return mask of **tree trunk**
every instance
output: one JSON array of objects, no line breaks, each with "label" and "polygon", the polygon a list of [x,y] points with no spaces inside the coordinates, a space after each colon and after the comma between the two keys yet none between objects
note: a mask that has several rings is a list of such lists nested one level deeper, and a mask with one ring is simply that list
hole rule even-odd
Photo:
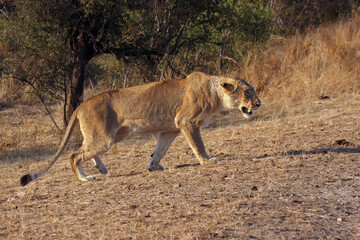
[{"label": "tree trunk", "polygon": [[75,110],[81,103],[83,101],[83,97],[85,74],[85,67],[87,63],[87,61],[82,61],[78,59],[77,59],[74,64],[73,73],[72,71],[71,78],[71,82],[70,93],[68,96],[66,114],[65,124],[67,125],[70,119],[72,114]]},{"label": "tree trunk", "polygon": [[74,46],[73,44],[74,54],[74,60],[72,73],[70,78],[71,82],[70,91],[68,95],[67,103],[68,105],[66,111],[65,121],[65,125],[67,125],[72,115],[76,108],[80,105],[83,100],[83,96],[85,75],[85,68],[87,64],[94,55],[94,52],[92,48],[88,43],[86,35],[81,31]]}]

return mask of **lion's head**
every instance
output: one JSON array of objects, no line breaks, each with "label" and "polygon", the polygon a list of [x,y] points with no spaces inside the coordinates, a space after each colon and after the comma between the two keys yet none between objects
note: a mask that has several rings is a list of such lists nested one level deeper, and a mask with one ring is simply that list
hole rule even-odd
[{"label": "lion's head", "polygon": [[248,83],[244,80],[227,79],[223,83],[222,81],[221,86],[224,92],[225,97],[224,106],[229,109],[239,109],[242,113],[245,118],[249,118],[252,117],[253,113],[257,108],[261,106],[261,102],[255,93],[254,88]]}]

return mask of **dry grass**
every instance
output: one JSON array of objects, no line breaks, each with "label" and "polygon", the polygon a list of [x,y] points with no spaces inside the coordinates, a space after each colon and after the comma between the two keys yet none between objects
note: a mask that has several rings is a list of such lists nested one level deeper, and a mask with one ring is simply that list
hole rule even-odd
[{"label": "dry grass", "polygon": [[[45,115],[42,106],[11,105],[0,108],[0,239],[238,239],[360,239],[360,225],[359,164],[360,144],[359,47],[359,18],[349,22],[321,28],[304,36],[282,41],[259,57],[253,54],[242,74],[261,90],[260,96],[265,103],[251,121],[244,120],[237,113],[215,118],[208,129],[204,129],[203,137],[209,153],[221,160],[219,164],[205,168],[199,165],[183,136],[178,137],[162,161],[166,171],[150,173],[145,169],[156,143],[153,137],[133,137],[114,147],[102,159],[109,169],[108,175],[102,175],[89,163],[84,166],[86,173],[98,176],[97,182],[78,183],[65,154],[46,175],[25,187],[19,187],[19,179],[22,175],[44,167],[60,142],[61,134],[55,132],[49,117]],[[81,139],[76,136],[70,149],[74,149]],[[56,121],[61,121],[61,114],[55,114]],[[56,113],[59,108],[55,105],[51,110]],[[317,99],[326,94],[330,99]]]},{"label": "dry grass", "polygon": [[288,107],[296,102],[312,100],[324,96],[339,96],[346,92],[355,93],[359,93],[360,85],[360,16],[353,19],[328,26],[324,26],[314,30],[310,30],[304,35],[298,35],[288,39],[273,39],[265,52],[249,54],[242,71],[234,73],[250,80],[262,94],[261,95],[270,103],[280,102]]},{"label": "dry grass", "polygon": [[[178,137],[162,161],[166,171],[150,173],[145,169],[155,144],[155,139],[144,137],[131,138],[116,146],[102,158],[109,169],[108,175],[101,175],[90,162],[84,166],[86,173],[98,176],[98,181],[86,183],[77,182],[66,155],[61,158],[48,174],[25,187],[19,187],[19,178],[24,174],[44,167],[58,144],[57,137],[46,131],[51,125],[50,121],[37,113],[36,107],[29,107],[26,112],[18,109],[13,113],[13,117],[27,119],[28,123],[19,123],[18,128],[24,139],[19,136],[15,139],[24,145],[23,155],[9,157],[7,161],[2,156],[9,154],[8,147],[2,148],[0,166],[0,238],[17,239],[42,238],[67,239],[268,239],[322,239],[326,238],[353,239],[360,237],[359,157],[360,151],[360,96],[348,94],[347,98],[332,99],[313,102],[311,110],[303,114],[303,106],[297,106],[293,113],[277,118],[267,115],[266,109],[251,121],[243,120],[233,113],[225,117],[225,122],[215,118],[211,126],[220,125],[218,129],[211,127],[203,131],[203,137],[210,154],[222,160],[219,164],[206,168],[199,166],[183,136]],[[11,129],[12,123],[7,121],[1,128]],[[36,125],[38,129],[30,128]]]}]

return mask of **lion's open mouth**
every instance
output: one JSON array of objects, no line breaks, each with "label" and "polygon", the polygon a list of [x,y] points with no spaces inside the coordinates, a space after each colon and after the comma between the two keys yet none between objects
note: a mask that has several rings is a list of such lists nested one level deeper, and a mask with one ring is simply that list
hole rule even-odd
[{"label": "lion's open mouth", "polygon": [[243,114],[252,115],[252,111],[245,107],[241,107],[241,110]]}]

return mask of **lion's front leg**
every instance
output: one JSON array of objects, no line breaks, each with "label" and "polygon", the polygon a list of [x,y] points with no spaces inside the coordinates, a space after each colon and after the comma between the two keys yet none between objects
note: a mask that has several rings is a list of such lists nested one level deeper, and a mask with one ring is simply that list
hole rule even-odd
[{"label": "lion's front leg", "polygon": [[218,160],[215,158],[211,158],[206,152],[204,144],[202,140],[200,132],[200,128],[195,126],[189,125],[191,126],[184,126],[180,129],[186,138],[192,149],[195,155],[198,159],[199,160],[201,165],[203,165],[211,163],[217,163]]},{"label": "lion's front leg", "polygon": [[159,164],[159,163],[162,158],[166,153],[171,144],[178,134],[178,130],[173,132],[164,132],[160,133],[158,139],[156,147],[152,155],[151,156],[151,160],[148,166],[148,170],[151,171],[160,170],[164,170],[163,166]]}]

